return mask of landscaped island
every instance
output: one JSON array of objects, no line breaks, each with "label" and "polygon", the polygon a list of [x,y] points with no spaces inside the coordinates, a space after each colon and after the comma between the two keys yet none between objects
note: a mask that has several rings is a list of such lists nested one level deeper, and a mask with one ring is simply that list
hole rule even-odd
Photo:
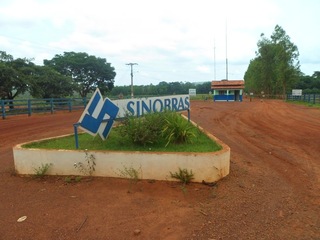
[{"label": "landscaped island", "polygon": [[[19,174],[35,174],[35,169],[48,166],[46,174],[51,175],[84,175],[114,177],[118,177],[122,169],[135,169],[139,174],[139,178],[143,179],[166,180],[173,180],[170,176],[170,172],[175,172],[179,169],[185,169],[193,172],[195,182],[214,182],[229,174],[230,156],[230,148],[210,134],[192,124],[176,113],[168,113],[163,119],[163,114],[155,114],[138,119],[128,118],[117,127],[112,130],[106,141],[100,139],[87,134],[79,134],[80,150],[73,150],[75,146],[73,135],[54,138],[19,145],[13,148],[16,169]],[[78,170],[81,165],[83,171]]]}]

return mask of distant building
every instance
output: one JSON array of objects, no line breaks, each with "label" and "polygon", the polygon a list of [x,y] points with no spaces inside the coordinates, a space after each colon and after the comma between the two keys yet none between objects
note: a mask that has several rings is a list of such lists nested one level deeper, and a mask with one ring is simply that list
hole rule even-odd
[{"label": "distant building", "polygon": [[211,86],[212,91],[213,89],[213,100],[216,101],[242,101],[242,98],[244,86],[244,80],[222,80],[220,81],[212,81]]}]

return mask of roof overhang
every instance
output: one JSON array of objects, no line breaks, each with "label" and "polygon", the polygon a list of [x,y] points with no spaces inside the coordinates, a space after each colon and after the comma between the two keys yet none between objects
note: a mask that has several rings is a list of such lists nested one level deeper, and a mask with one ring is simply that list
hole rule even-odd
[{"label": "roof overhang", "polygon": [[219,81],[212,81],[211,85],[211,89],[244,89],[244,80],[223,80]]}]

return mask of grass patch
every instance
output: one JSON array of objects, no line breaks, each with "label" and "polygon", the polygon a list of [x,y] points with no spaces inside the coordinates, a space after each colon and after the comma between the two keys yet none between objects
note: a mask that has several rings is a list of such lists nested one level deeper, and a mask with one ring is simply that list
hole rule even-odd
[{"label": "grass patch", "polygon": [[288,103],[300,105],[307,106],[307,107],[320,108],[320,104],[317,103],[315,104],[309,102],[299,101],[295,101],[287,100]]},{"label": "grass patch", "polygon": [[[165,139],[154,144],[150,145],[139,145],[133,144],[129,138],[123,136],[121,129],[121,126],[112,129],[106,141],[101,140],[99,136],[94,137],[88,134],[84,133],[79,134],[79,149],[82,150],[88,149],[93,150],[102,150],[125,151],[131,151],[174,152],[212,152],[220,150],[221,146],[216,143],[205,134],[197,129],[195,133],[196,137],[194,141],[189,143],[177,144],[171,143],[166,146],[167,142]],[[27,144],[23,145],[24,148],[58,149],[75,150],[75,144],[74,135],[69,136],[41,141]]]},{"label": "grass patch", "polygon": [[173,172],[175,173],[170,172],[171,179],[172,178],[174,178],[178,180],[184,184],[182,185],[185,185],[189,183],[194,179],[194,175],[191,169],[189,172],[187,169],[182,169],[180,167],[178,172]]},{"label": "grass patch", "polygon": [[198,94],[195,96],[190,96],[190,100],[211,100],[213,99],[213,95],[211,94]]},{"label": "grass patch", "polygon": [[39,178],[43,178],[45,176],[52,164],[48,164],[48,163],[46,164],[41,164],[41,166],[36,168],[34,168],[35,177]]}]

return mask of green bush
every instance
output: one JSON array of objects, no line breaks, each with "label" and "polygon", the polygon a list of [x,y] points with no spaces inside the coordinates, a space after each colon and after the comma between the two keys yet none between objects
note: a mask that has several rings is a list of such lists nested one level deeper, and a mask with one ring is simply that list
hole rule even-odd
[{"label": "green bush", "polygon": [[127,116],[123,123],[122,134],[130,139],[131,142],[138,145],[143,145],[143,146],[157,143],[160,139],[161,131],[163,127],[164,122],[164,118],[163,114],[159,113],[151,113],[141,117]]},{"label": "green bush", "polygon": [[185,120],[182,116],[176,113],[172,112],[168,112],[165,116],[165,120],[164,127],[162,131],[162,135],[165,139],[167,143],[166,142],[166,146],[171,143],[178,144],[184,143],[188,143],[192,142],[192,138],[196,137],[195,131],[196,133],[197,128],[189,122]]},{"label": "green bush", "polygon": [[155,144],[162,143],[162,142],[167,146],[172,143],[173,144],[190,143],[196,135],[197,128],[187,121],[181,115],[171,111],[165,111],[167,112],[155,113],[149,113],[142,117],[137,118],[132,116],[127,116],[123,124],[122,132],[123,136],[127,137],[132,143],[143,146]]}]

